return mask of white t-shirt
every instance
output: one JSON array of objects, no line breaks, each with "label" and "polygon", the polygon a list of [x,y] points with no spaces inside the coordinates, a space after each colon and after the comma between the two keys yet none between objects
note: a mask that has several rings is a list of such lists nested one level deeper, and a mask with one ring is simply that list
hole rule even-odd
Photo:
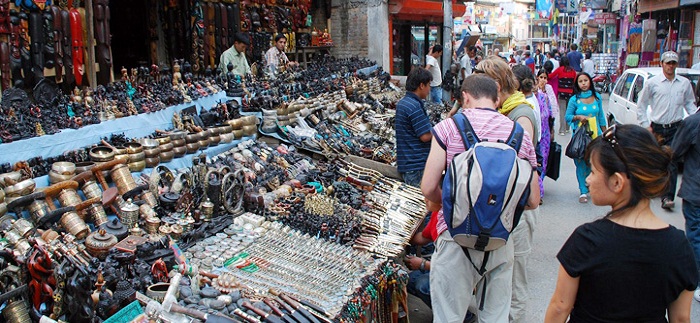
[{"label": "white t-shirt", "polygon": [[441,70],[438,62],[436,58],[430,55],[426,55],[426,66],[429,65],[431,66],[429,70],[431,73],[433,79],[430,84],[431,88],[432,87],[440,86],[442,82],[441,74]]},{"label": "white t-shirt", "polygon": [[472,74],[472,66],[471,59],[468,54],[464,54],[460,60],[460,63],[461,69],[465,69],[464,78],[461,77],[461,73],[459,74],[460,76],[460,80],[462,80],[468,76]]},{"label": "white t-shirt", "polygon": [[587,73],[591,76],[593,76],[595,73],[595,64],[593,60],[591,59],[585,59],[582,63],[582,71]]},{"label": "white t-shirt", "polygon": [[549,61],[551,61],[553,65],[553,69],[552,71],[556,70],[560,65],[558,60],[554,59],[555,58],[550,58]]},{"label": "white t-shirt", "polygon": [[698,63],[697,63],[693,65],[692,65],[691,69],[698,70],[700,70],[700,62]]}]

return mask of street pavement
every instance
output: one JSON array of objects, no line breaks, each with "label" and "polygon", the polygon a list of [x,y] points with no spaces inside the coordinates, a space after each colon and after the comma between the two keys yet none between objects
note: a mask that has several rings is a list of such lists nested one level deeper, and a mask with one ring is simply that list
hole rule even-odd
[{"label": "street pavement", "polygon": [[[556,254],[575,228],[583,224],[601,218],[609,211],[609,207],[596,206],[591,203],[583,204],[578,202],[579,193],[573,160],[562,154],[560,178],[556,181],[547,178],[545,182],[545,193],[538,220],[534,240],[533,251],[530,257],[528,267],[530,297],[525,322],[543,322],[546,310],[555,287],[559,264],[556,258]],[[661,209],[660,198],[652,201],[652,209],[657,216],[679,229],[684,230],[684,220],[681,209],[681,199],[676,198],[676,208],[671,212]],[[432,312],[417,297],[410,297],[408,305],[410,309],[409,314],[410,322],[432,322]],[[692,300],[691,322],[700,322],[700,302]],[[570,133],[564,136],[555,135],[555,140],[565,148],[570,138]],[[604,98],[604,109],[607,109],[607,94]],[[680,188],[682,177],[678,182]]]}]

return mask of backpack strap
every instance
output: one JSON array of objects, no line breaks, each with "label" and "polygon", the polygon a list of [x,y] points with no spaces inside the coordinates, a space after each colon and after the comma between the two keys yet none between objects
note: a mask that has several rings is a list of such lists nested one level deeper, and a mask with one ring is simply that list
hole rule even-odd
[{"label": "backpack strap", "polygon": [[465,151],[468,150],[477,143],[481,141],[475,133],[473,128],[470,123],[467,117],[462,113],[457,113],[452,117],[455,124],[463,140]]},{"label": "backpack strap", "polygon": [[484,275],[485,275],[486,271],[486,265],[490,255],[490,251],[486,251],[483,258],[481,268],[477,268],[472,259],[469,253],[469,249],[463,246],[462,249],[467,258],[474,268],[480,275],[484,277],[484,283],[482,287],[483,288],[479,306],[479,310],[483,310],[485,298],[487,279]]},{"label": "backpack strap", "polygon": [[519,152],[520,147],[522,143],[523,133],[524,135],[524,129],[516,122],[514,122],[513,128],[506,142],[506,144],[507,144],[513,148],[517,152]]}]

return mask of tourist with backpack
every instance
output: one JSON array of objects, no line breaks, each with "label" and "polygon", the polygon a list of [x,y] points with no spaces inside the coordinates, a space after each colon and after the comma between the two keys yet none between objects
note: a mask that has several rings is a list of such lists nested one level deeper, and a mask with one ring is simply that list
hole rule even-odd
[{"label": "tourist with backpack", "polygon": [[[541,129],[541,124],[535,113],[535,107],[530,103],[522,92],[518,91],[520,85],[512,70],[499,60],[488,59],[481,62],[476,68],[497,81],[500,86],[499,100],[501,104],[498,111],[520,125],[531,138],[533,147],[537,147]],[[520,322],[524,317],[528,297],[527,276],[527,261],[532,249],[532,242],[537,218],[538,210],[533,209],[524,212],[518,226],[513,230],[512,237],[514,244],[514,259],[512,295],[510,322]],[[535,148],[538,172],[541,173],[542,157]]]},{"label": "tourist with backpack", "polygon": [[580,226],[574,230],[557,255],[560,263],[556,287],[545,316],[545,323],[582,322],[690,322],[691,302],[699,277],[693,252],[683,232],[656,216],[650,206],[651,199],[665,195],[669,180],[671,155],[669,149],[661,147],[650,131],[635,125],[619,125],[611,127],[590,143],[584,157],[593,170],[586,180],[593,204],[612,207],[604,218]]},{"label": "tourist with backpack", "polygon": [[[421,186],[429,206],[436,205],[438,210],[436,250],[432,257],[430,276],[431,298],[434,322],[452,322],[461,323],[465,317],[475,288],[479,307],[477,314],[479,322],[505,323],[509,321],[511,297],[514,248],[512,239],[507,238],[517,223],[523,208],[536,208],[539,203],[539,190],[537,178],[533,171],[537,166],[535,150],[530,135],[496,109],[498,98],[498,86],[493,79],[484,75],[471,74],[462,85],[463,111],[437,124],[433,129],[433,139]],[[463,189],[467,183],[480,187],[468,194]],[[479,167],[467,167],[470,159]],[[442,174],[446,169],[449,175],[442,181]],[[487,159],[492,152],[494,159]],[[510,180],[518,185],[509,185]],[[510,190],[514,194],[504,194]]]}]

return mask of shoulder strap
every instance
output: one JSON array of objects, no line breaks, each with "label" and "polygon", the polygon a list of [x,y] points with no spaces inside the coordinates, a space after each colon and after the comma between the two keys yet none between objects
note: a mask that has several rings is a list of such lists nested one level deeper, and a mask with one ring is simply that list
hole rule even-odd
[{"label": "shoulder strap", "polygon": [[518,123],[514,121],[514,125],[512,130],[506,142],[507,144],[513,148],[516,152],[520,152],[519,151],[522,141],[524,130]]},{"label": "shoulder strap", "polygon": [[475,133],[467,117],[462,113],[457,113],[452,117],[459,132],[463,140],[465,150],[469,150],[472,146],[481,141]]}]

